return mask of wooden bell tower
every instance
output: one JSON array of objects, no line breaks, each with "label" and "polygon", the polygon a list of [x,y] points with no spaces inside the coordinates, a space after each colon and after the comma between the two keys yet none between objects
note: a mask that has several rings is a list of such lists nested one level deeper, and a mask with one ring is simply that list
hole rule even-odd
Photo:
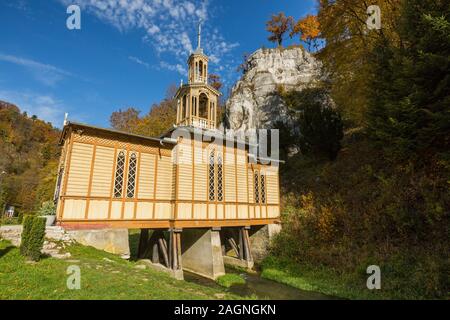
[{"label": "wooden bell tower", "polygon": [[215,129],[217,125],[217,109],[218,99],[221,93],[208,84],[208,65],[209,59],[203,52],[201,45],[201,22],[198,27],[198,45],[196,50],[190,54],[188,61],[188,83],[180,86],[175,96],[177,104],[177,126],[189,126],[207,129]]}]

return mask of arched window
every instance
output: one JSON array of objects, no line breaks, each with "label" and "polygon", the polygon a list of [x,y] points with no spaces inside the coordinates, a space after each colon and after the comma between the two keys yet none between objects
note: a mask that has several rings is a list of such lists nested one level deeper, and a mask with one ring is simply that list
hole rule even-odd
[{"label": "arched window", "polygon": [[180,121],[186,117],[186,113],[187,99],[186,95],[184,95],[182,99],[182,103],[181,112]]},{"label": "arched window", "polygon": [[136,177],[137,165],[137,157],[135,153],[132,153],[129,160],[128,172],[127,185],[127,198],[134,198],[135,194]]},{"label": "arched window", "polygon": [[255,203],[260,203],[260,199],[259,184],[259,176],[258,171],[255,171],[254,174],[254,185],[255,199]]},{"label": "arched window", "polygon": [[260,190],[261,194],[260,199],[261,197],[261,203],[265,204],[266,202],[266,178],[264,173],[261,173],[260,176]]},{"label": "arched window", "polygon": [[203,68],[203,63],[201,60],[199,63],[199,75],[200,79],[202,79],[204,71]]},{"label": "arched window", "polygon": [[208,98],[206,94],[205,93],[201,93],[199,97],[199,117],[203,118],[207,118],[208,116]]},{"label": "arched window", "polygon": [[114,193],[114,197],[116,198],[120,198],[122,197],[123,189],[124,173],[125,163],[125,155],[123,151],[120,151],[117,157],[117,160],[115,174]]},{"label": "arched window", "polygon": [[208,163],[209,161],[208,168],[208,172],[209,190],[209,201],[214,201],[215,199],[215,157],[214,150],[211,150],[209,156]]},{"label": "arched window", "polygon": [[220,153],[218,153],[217,158],[217,200],[219,201],[223,201],[223,161],[222,154]]}]

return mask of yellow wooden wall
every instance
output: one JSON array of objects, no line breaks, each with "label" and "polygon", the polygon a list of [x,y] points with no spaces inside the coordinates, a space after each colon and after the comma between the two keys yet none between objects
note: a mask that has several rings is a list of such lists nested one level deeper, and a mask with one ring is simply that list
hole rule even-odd
[{"label": "yellow wooden wall", "polygon": [[[171,154],[164,155],[140,151],[138,147],[123,145],[119,148],[112,146],[96,145],[96,139],[92,139],[88,142],[79,142],[75,139],[72,146],[70,161],[69,173],[64,177],[67,179],[66,186],[63,196],[62,220],[124,220],[173,219],[174,184],[173,180]],[[114,198],[113,193],[117,154],[121,151],[130,156],[131,152],[135,152],[138,158],[135,188],[135,197],[130,199],[126,198],[128,170],[126,165],[123,191],[124,197],[120,198]]]},{"label": "yellow wooden wall", "polygon": [[[111,139],[85,135],[81,136],[74,133],[70,138],[72,142],[70,146],[64,148],[68,151],[63,163],[70,169],[64,175],[61,193],[62,199],[58,204],[59,220],[76,221],[92,220],[96,221],[171,220],[229,220],[279,218],[279,187],[278,168],[247,163],[247,151],[228,147],[218,148],[215,153],[221,152],[223,159],[223,200],[210,202],[208,198],[209,187],[208,176],[208,145],[187,140],[180,143],[173,149],[159,149],[158,145],[150,146],[121,142]],[[130,199],[126,198],[128,172],[125,169],[123,190],[124,198],[114,199],[113,191],[117,156],[121,150],[129,157],[135,151],[137,158],[137,173],[134,198]],[[254,170],[266,175],[266,203],[255,203],[254,188]]]}]

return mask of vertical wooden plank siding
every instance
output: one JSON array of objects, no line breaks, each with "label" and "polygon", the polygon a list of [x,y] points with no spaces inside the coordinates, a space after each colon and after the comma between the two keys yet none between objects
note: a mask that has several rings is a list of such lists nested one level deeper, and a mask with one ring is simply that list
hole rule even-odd
[{"label": "vertical wooden plank siding", "polygon": [[209,210],[210,205],[209,202],[210,202],[209,195],[209,156],[210,150],[208,150],[208,147],[203,148],[203,143],[202,146],[202,152],[205,152],[205,156],[202,160],[202,161],[206,161],[206,194],[207,212],[207,219],[210,219],[210,215]]},{"label": "vertical wooden plank siding", "polygon": [[191,204],[191,218],[193,219],[195,215],[194,214],[194,208],[195,210],[194,203],[194,190],[195,172],[195,147],[194,142],[195,138],[194,136],[191,140],[192,154],[191,158],[192,160],[192,183],[191,187],[192,191]]},{"label": "vertical wooden plank siding", "polygon": [[[154,179],[153,198],[154,201],[153,202],[152,219],[155,219],[155,215],[156,215],[155,211],[156,207],[156,191],[157,185],[158,169],[157,171],[158,163],[158,159],[160,156],[161,155],[159,151],[158,153],[155,157]],[[157,150],[160,151],[160,149]]]},{"label": "vertical wooden plank siding", "polygon": [[[177,149],[176,148],[175,159],[172,158],[172,159],[175,163],[174,162],[175,178],[175,192],[174,199],[175,197],[174,212],[174,219],[177,219],[178,217],[178,208],[179,208],[178,204],[178,200],[179,176],[179,172],[178,168],[179,162],[179,150]],[[155,186],[155,193],[156,191],[156,184]],[[157,166],[157,161],[156,164]],[[156,177],[155,180],[156,182]]]},{"label": "vertical wooden plank siding", "polygon": [[139,193],[139,182],[141,163],[141,152],[139,152],[137,163],[136,177],[135,180],[134,206],[133,211],[133,219],[136,219],[137,209],[138,204],[137,200]]},{"label": "vertical wooden plank siding", "polygon": [[92,189],[92,184],[93,176],[95,161],[97,146],[98,145],[94,144],[93,149],[91,161],[90,166],[90,170],[88,186],[86,203],[85,210],[85,219],[88,219],[88,214],[90,202],[91,193]]},{"label": "vertical wooden plank siding", "polygon": [[[64,169],[64,173],[63,179],[64,177],[63,183],[63,187],[60,193],[60,197],[66,195],[67,189],[67,185],[69,177],[70,167],[72,155],[73,145],[73,133],[71,129],[69,133],[68,150],[66,158],[67,164],[67,165]],[[63,197],[60,203],[60,209],[58,215],[59,215],[58,219],[62,219],[63,212],[65,204],[65,200]]]},{"label": "vertical wooden plank siding", "polygon": [[110,199],[108,207],[108,219],[112,218],[111,217],[111,213],[114,189],[115,187],[115,174],[117,163],[117,153],[118,146],[117,141],[114,145],[114,156],[112,172],[111,177],[111,184],[110,195]]},{"label": "vertical wooden plank siding", "polygon": [[244,152],[245,160],[246,182],[247,184],[247,216],[250,220],[250,212],[249,195],[249,190],[248,168],[248,152],[245,148]]},{"label": "vertical wooden plank siding", "polygon": [[234,160],[235,172],[235,207],[235,211],[236,219],[240,218],[239,217],[238,202],[238,195],[237,178],[237,173],[238,169],[237,164],[237,145],[236,143],[236,148],[234,148],[234,154],[235,162]]}]

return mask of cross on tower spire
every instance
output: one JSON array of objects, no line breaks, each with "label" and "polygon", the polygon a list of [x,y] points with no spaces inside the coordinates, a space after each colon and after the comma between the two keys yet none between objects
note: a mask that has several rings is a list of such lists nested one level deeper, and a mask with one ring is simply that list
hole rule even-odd
[{"label": "cross on tower spire", "polygon": [[197,51],[201,51],[202,50],[201,47],[201,32],[202,20],[200,20],[198,26],[198,42]]}]

